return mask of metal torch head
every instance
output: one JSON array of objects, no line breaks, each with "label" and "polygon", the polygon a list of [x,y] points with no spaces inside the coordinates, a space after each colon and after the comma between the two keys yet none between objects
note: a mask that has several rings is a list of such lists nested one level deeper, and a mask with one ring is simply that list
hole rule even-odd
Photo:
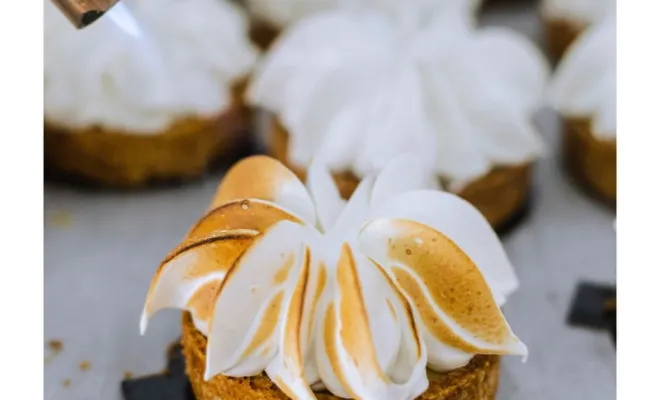
[{"label": "metal torch head", "polygon": [[109,18],[124,31],[134,36],[140,36],[141,32],[140,27],[128,8],[117,0],[52,0],[55,4],[76,28],[81,29],[87,27],[106,14]]}]

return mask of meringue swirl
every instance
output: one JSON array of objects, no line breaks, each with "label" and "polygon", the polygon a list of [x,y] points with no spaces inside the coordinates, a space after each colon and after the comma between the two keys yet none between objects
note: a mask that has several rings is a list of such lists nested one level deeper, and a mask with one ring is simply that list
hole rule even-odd
[{"label": "meringue swirl", "polygon": [[412,151],[430,165],[438,175],[449,183],[448,189],[455,192],[490,172],[494,166],[526,164],[543,155],[544,146],[540,134],[532,121],[533,113],[542,102],[549,69],[544,57],[532,43],[519,34],[507,28],[475,28],[464,12],[457,8],[453,11],[441,10],[424,13],[410,11],[405,19],[397,19],[377,10],[342,9],[323,12],[304,19],[287,30],[257,68],[248,90],[248,101],[274,112],[289,134],[288,163],[300,168],[307,168],[313,158],[319,158],[335,172],[351,171],[359,178],[378,172],[393,156]]},{"label": "meringue swirl", "polygon": [[410,11],[420,10],[425,11],[434,9],[459,6],[474,12],[480,7],[482,0],[408,0],[404,2],[399,0],[315,0],[311,1],[291,0],[246,0],[247,8],[254,17],[267,22],[279,28],[284,28],[314,13],[340,7],[359,7],[363,6],[378,9],[389,12],[395,15]]},{"label": "meringue swirl", "polygon": [[528,354],[525,345],[513,334],[499,307],[519,283],[501,244],[485,219],[469,203],[450,193],[427,189],[431,176],[413,156],[396,157],[379,175],[365,178],[347,203],[342,200],[327,168],[318,161],[311,166],[306,187],[283,164],[264,156],[254,156],[234,165],[221,184],[208,213],[191,229],[184,241],[163,260],[151,283],[140,325],[144,334],[149,317],[163,308],[177,308],[189,311],[197,328],[207,337],[205,379],[221,374],[231,377],[253,376],[263,371],[291,399],[315,399],[314,390],[325,388],[338,397],[403,400],[415,398],[428,388],[427,367],[444,371],[466,365],[474,354]]},{"label": "meringue swirl", "polygon": [[103,18],[81,31],[75,29],[50,0],[45,0],[44,49],[44,98],[45,118],[49,123],[66,127],[84,129],[95,126],[137,134],[152,135],[160,133],[177,120],[191,117],[212,118],[225,110],[232,102],[232,86],[249,73],[256,62],[258,53],[247,36],[247,18],[239,7],[226,0],[123,0],[139,23],[141,35],[134,36],[125,32],[109,18]]}]

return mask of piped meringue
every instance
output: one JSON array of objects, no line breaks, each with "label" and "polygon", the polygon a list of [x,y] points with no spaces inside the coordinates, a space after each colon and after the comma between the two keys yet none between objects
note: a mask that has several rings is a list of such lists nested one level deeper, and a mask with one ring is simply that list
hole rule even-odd
[{"label": "piped meringue", "polygon": [[401,21],[377,10],[344,9],[322,12],[302,20],[285,32],[257,69],[248,91],[248,101],[274,112],[288,132],[288,162],[298,168],[308,168],[312,159],[319,158],[335,172],[351,171],[359,178],[378,172],[396,155],[411,152],[433,167],[434,173],[449,181],[449,190],[456,191],[491,171],[496,165],[516,165],[532,162],[543,153],[544,145],[532,121],[532,114],[542,101],[549,69],[543,56],[528,40],[511,30],[503,28],[476,29],[463,12],[436,12]]},{"label": "piped meringue", "polygon": [[482,0],[409,0],[405,1],[393,0],[315,0],[311,1],[291,0],[246,0],[246,4],[251,14],[257,19],[265,21],[278,28],[284,28],[301,20],[315,13],[337,8],[366,7],[382,10],[395,15],[412,12],[416,13],[431,10],[459,7],[474,14],[481,4]]},{"label": "piped meringue", "polygon": [[136,17],[142,31],[142,35],[134,36],[125,32],[111,20],[102,18],[81,32],[74,28],[50,0],[45,0],[44,49],[44,98],[45,118],[50,123],[70,128],[87,128],[95,126],[146,135],[162,132],[177,120],[190,117],[214,118],[229,106],[232,100],[231,91],[233,85],[250,72],[257,59],[257,52],[247,36],[247,18],[237,6],[226,0],[123,0]]},{"label": "piped meringue", "polygon": [[[416,157],[407,154],[395,160],[378,175],[364,178],[348,203],[341,200],[323,163],[315,162],[306,188],[282,163],[261,155],[244,159],[227,173],[207,214],[190,231],[182,244],[163,260],[151,283],[140,325],[143,334],[149,318],[163,308],[179,308],[191,313],[196,327],[207,337],[205,379],[221,374],[232,377],[252,376],[263,371],[291,399],[316,399],[312,386],[345,398],[414,399],[428,388],[427,367],[442,370],[464,366],[474,354],[528,354],[525,345],[513,334],[499,307],[518,282],[496,234],[475,208],[453,194],[424,188],[428,171]],[[396,166],[408,165],[405,175]],[[434,207],[423,207],[424,202],[432,202]]]},{"label": "piped meringue", "polygon": [[598,21],[608,13],[610,8],[614,8],[616,4],[616,0],[542,0],[541,5],[541,12],[545,18],[554,19],[561,19],[584,25],[588,25]]},{"label": "piped meringue", "polygon": [[604,140],[616,139],[616,16],[613,9],[603,20],[587,29],[568,50],[558,67],[549,89],[549,103],[566,117],[591,118],[591,130],[595,137]]}]

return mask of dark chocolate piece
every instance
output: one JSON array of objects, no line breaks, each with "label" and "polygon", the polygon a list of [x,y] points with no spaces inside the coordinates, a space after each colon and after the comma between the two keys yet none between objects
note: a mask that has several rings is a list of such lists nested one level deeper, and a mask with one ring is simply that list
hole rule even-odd
[{"label": "dark chocolate piece", "polygon": [[142,377],[122,380],[122,393],[125,400],[196,400],[185,372],[185,362],[179,341],[170,346],[167,353],[167,369],[164,373]]},{"label": "dark chocolate piece", "polygon": [[614,343],[616,346],[616,287],[607,285],[600,285],[586,282],[582,282],[578,286],[577,290],[574,296],[568,318],[568,324],[573,326],[599,330],[607,330],[612,337]]}]

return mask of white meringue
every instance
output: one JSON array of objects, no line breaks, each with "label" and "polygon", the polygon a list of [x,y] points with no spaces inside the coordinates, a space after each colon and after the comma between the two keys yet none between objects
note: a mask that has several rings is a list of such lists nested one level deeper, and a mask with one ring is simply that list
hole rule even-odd
[{"label": "white meringue", "polygon": [[404,1],[396,0],[311,0],[307,1],[295,0],[246,0],[247,8],[256,19],[268,22],[275,27],[282,29],[300,20],[317,12],[341,7],[345,8],[356,7],[366,7],[383,10],[394,15],[411,12],[423,12],[440,8],[445,9],[460,7],[471,13],[475,12],[480,7],[482,0],[408,0]]},{"label": "white meringue", "polygon": [[287,167],[268,157],[256,156],[243,160],[228,172],[216,195],[210,211],[193,228],[182,244],[166,257],[152,280],[141,321],[141,332],[146,331],[148,319],[162,308],[177,308],[189,311],[197,328],[207,336],[205,379],[218,374],[233,377],[251,376],[265,371],[273,382],[291,399],[316,399],[311,387],[323,387],[339,397],[402,400],[415,398],[428,388],[427,367],[442,370],[463,366],[476,354],[528,354],[525,345],[514,335],[498,307],[519,283],[494,231],[476,209],[455,195],[424,188],[430,174],[414,156],[406,155],[394,160],[377,176],[365,177],[348,203],[341,200],[326,168],[317,161],[308,175],[307,189]]},{"label": "white meringue", "polygon": [[257,51],[247,37],[247,18],[238,7],[226,0],[122,0],[135,16],[142,30],[142,35],[136,37],[121,30],[112,20],[103,18],[83,30],[76,30],[50,0],[45,0],[44,58],[44,98],[45,118],[49,123],[74,128],[85,128],[96,126],[139,134],[156,134],[168,128],[174,121],[189,117],[214,117],[230,105],[232,85],[250,72],[257,59]]},{"label": "white meringue", "polygon": [[541,5],[541,12],[544,18],[553,19],[560,19],[583,25],[585,26],[598,21],[607,14],[608,10],[616,6],[616,0],[542,0]]},{"label": "white meringue", "polygon": [[593,135],[599,139],[606,140],[616,139],[616,100],[617,96],[616,85],[616,17],[614,13],[610,13],[606,18],[590,27],[572,44],[558,66],[557,71],[549,88],[549,101],[551,105],[564,115],[568,117],[590,118]]},{"label": "white meringue", "polygon": [[450,181],[450,190],[455,191],[488,173],[494,166],[523,164],[533,161],[543,153],[544,147],[540,135],[531,120],[533,112],[541,103],[549,68],[542,54],[524,37],[506,28],[477,29],[459,12],[440,12],[425,14],[425,20],[396,21],[382,12],[352,9],[322,12],[301,20],[283,35],[256,70],[248,90],[248,101],[274,112],[289,133],[288,163],[300,168],[307,168],[313,158],[319,158],[334,171],[352,171],[359,178],[377,172],[396,155],[412,151],[432,166],[437,175]]}]

